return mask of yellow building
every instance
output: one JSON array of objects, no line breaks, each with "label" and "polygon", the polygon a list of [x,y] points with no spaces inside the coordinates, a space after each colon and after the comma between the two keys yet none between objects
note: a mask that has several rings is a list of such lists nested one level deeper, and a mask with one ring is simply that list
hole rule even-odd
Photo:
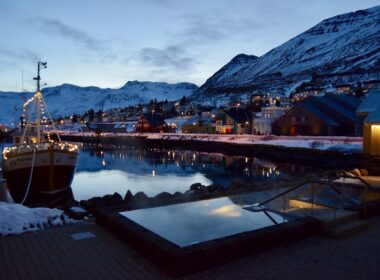
[{"label": "yellow building", "polygon": [[363,153],[368,154],[372,156],[380,156],[380,91],[374,89],[369,92],[366,98],[359,107],[356,112],[359,115],[366,116],[363,127]]}]

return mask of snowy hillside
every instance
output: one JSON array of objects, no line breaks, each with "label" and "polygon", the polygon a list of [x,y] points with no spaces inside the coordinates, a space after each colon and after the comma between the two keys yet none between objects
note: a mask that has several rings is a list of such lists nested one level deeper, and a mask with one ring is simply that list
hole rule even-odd
[{"label": "snowy hillside", "polygon": [[194,95],[195,99],[201,100],[206,96],[215,98],[215,94],[222,95],[236,93],[244,93],[256,91],[269,91],[284,94],[286,90],[301,81],[309,81],[317,78],[320,84],[351,82],[374,78],[378,80],[380,71],[380,5],[376,7],[336,16],[325,20],[303,33],[295,37],[260,57],[249,60],[244,60],[236,66],[236,57],[205,82]]},{"label": "snowy hillside", "polygon": [[[176,100],[191,94],[197,89],[196,85],[188,83],[180,83],[174,84],[147,82],[132,81],[127,83],[119,89],[104,89],[96,87],[83,87],[67,84],[55,87],[46,88],[42,90],[50,112],[54,117],[65,116],[75,113],[82,113],[90,109],[99,110],[106,110],[112,108],[125,107],[141,103],[147,103],[154,99],[161,101],[166,99],[169,101]],[[0,123],[11,123],[18,119],[21,113],[22,105],[24,100],[33,95],[30,93],[0,92],[0,104],[2,105],[0,111]]]}]

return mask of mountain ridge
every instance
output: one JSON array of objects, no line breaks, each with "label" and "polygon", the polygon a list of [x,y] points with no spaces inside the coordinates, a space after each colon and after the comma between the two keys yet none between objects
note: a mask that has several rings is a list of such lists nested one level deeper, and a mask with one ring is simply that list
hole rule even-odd
[{"label": "mountain ridge", "polygon": [[[238,93],[242,95],[251,93],[255,91],[272,92],[281,95],[287,95],[292,87],[302,81],[310,81],[314,77],[322,77],[326,75],[336,74],[344,83],[342,76],[349,80],[352,73],[356,74],[361,73],[361,79],[374,77],[380,78],[380,24],[380,5],[375,7],[339,15],[324,20],[302,33],[294,37],[247,64],[243,63],[241,69],[232,75],[224,74],[238,67],[232,63],[234,58],[208,79],[192,96],[193,100],[202,100],[206,98],[219,98]],[[335,82],[331,79],[319,80],[322,85]],[[353,82],[359,80],[355,78]]]},{"label": "mountain ridge", "polygon": [[[182,82],[182,83],[171,84],[163,82],[148,82],[130,81],[121,87],[116,89],[91,86],[83,87],[67,83],[57,86],[41,89],[52,117],[61,117],[76,113],[80,114],[91,109],[98,110],[105,110],[113,108],[124,107],[141,103],[147,103],[155,99],[162,101],[166,100],[171,101],[177,100],[185,96],[189,96],[198,88],[195,84]],[[1,109],[0,118],[0,123],[10,123],[18,121],[18,116],[21,115],[21,111],[24,100],[32,96],[32,92],[0,92],[0,104],[8,104]]]}]

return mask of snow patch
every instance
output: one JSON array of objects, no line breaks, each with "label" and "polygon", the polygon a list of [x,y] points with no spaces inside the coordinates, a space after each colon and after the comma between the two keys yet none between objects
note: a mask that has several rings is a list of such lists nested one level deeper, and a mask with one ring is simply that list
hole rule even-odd
[{"label": "snow patch", "polygon": [[41,230],[47,227],[56,226],[61,226],[68,223],[72,223],[73,221],[63,214],[63,211],[58,209],[42,208],[31,208],[24,206],[20,204],[15,204],[3,202],[0,202],[0,236],[4,236],[18,234],[31,231]]}]

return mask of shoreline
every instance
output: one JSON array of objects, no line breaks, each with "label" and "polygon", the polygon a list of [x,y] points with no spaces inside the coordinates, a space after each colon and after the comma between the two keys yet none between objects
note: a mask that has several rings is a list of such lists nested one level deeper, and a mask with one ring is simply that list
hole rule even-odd
[{"label": "shoreline", "polygon": [[[63,141],[81,142],[86,147],[98,149],[114,149],[123,148],[127,146],[142,146],[146,148],[161,149],[182,149],[213,153],[221,153],[234,156],[245,156],[265,158],[269,160],[314,166],[324,169],[342,169],[363,168],[369,170],[370,174],[380,175],[380,159],[368,156],[356,151],[349,151],[325,150],[316,148],[296,147],[289,147],[280,145],[266,144],[260,141],[249,143],[247,141],[233,142],[234,135],[228,135],[223,137],[228,141],[217,139],[221,135],[215,135],[214,138],[200,134],[194,135],[181,135],[151,134],[105,134],[101,136],[95,136],[89,133],[83,134],[78,133],[72,134],[63,133],[59,135]],[[347,141],[361,141],[357,138],[333,137],[300,137],[293,140],[301,138],[319,143],[323,141],[329,141],[338,145]],[[252,135],[252,140],[259,137]],[[341,138],[340,143],[336,140]],[[265,135],[260,137],[265,139]],[[245,137],[238,135],[241,138]]]}]

